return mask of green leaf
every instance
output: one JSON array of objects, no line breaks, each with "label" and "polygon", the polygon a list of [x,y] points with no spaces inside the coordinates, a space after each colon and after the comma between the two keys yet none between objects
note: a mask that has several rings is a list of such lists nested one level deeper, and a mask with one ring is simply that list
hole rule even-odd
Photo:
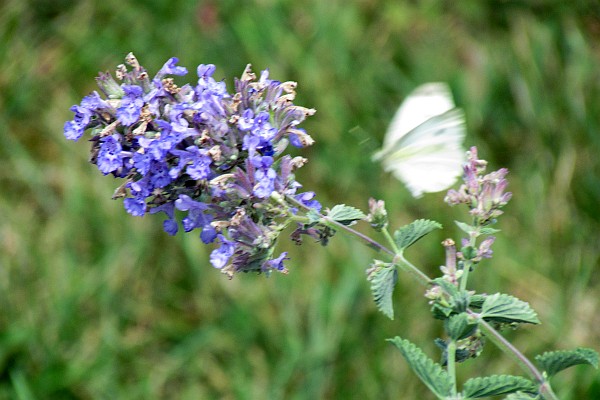
[{"label": "green leaf", "polygon": [[497,293],[487,297],[482,306],[481,317],[487,320],[509,323],[524,323],[539,324],[540,322],[535,311],[529,306],[529,304],[514,297],[504,294]]},{"label": "green leaf", "polygon": [[521,392],[518,392],[510,394],[503,400],[540,400],[540,399],[537,395],[533,395]]},{"label": "green leaf", "polygon": [[466,398],[473,399],[512,393],[520,391],[524,392],[535,393],[537,392],[537,387],[535,383],[528,379],[519,376],[503,375],[494,375],[487,377],[468,379],[463,386],[463,394]]},{"label": "green leaf", "polygon": [[483,227],[478,231],[483,235],[489,235],[497,233],[501,231],[502,230],[494,228],[488,227]]},{"label": "green leaf", "polygon": [[447,281],[446,279],[440,277],[432,280],[432,283],[435,285],[440,286],[444,293],[445,293],[451,297],[456,297],[459,293],[459,289],[453,284]]},{"label": "green leaf", "polygon": [[460,340],[467,337],[471,336],[475,331],[477,327],[477,323],[472,322],[466,313],[462,312],[464,313],[457,314],[451,317],[445,321],[445,328],[448,335],[454,340]]},{"label": "green leaf", "polygon": [[500,232],[500,230],[495,228],[487,227],[475,227],[466,223],[458,221],[455,221],[455,224],[464,232],[469,235],[470,235],[474,232],[478,232],[477,236],[484,235],[489,235]]},{"label": "green leaf", "polygon": [[435,319],[445,320],[454,313],[456,313],[454,300],[461,295],[457,287],[443,278],[436,278],[432,280],[432,284],[439,286],[446,295],[450,297],[450,302],[445,302],[443,303],[439,302],[435,302],[432,307],[431,311]]},{"label": "green leaf", "polygon": [[438,364],[434,362],[424,354],[422,350],[410,342],[397,336],[394,339],[386,339],[393,343],[400,351],[412,369],[429,389],[439,398],[444,398],[450,396],[452,392],[452,381],[446,371]]},{"label": "green leaf", "polygon": [[471,246],[464,246],[460,250],[465,260],[471,260],[477,257],[477,250],[475,247]]},{"label": "green leaf", "polygon": [[475,295],[471,295],[470,300],[470,304],[469,302],[470,307],[477,309],[481,309],[485,300],[487,296],[485,295],[477,294],[473,294]]},{"label": "green leaf", "polygon": [[455,221],[455,224],[464,232],[468,235],[475,231],[475,227],[472,226],[463,222],[457,221]]},{"label": "green leaf", "polygon": [[598,367],[599,358],[598,354],[595,350],[587,348],[578,348],[573,350],[546,352],[535,357],[536,360],[546,372],[549,377],[565,369],[576,365],[585,364],[591,365],[597,369]]},{"label": "green leaf", "polygon": [[432,305],[431,312],[434,318],[440,320],[445,320],[452,315],[453,311],[452,307],[444,306],[437,302]]},{"label": "green leaf", "polygon": [[432,280],[432,285],[441,287],[445,300],[443,301],[437,301],[433,304],[432,311],[436,319],[446,319],[453,314],[459,314],[465,311],[469,306],[472,296],[468,291],[461,291],[453,284],[442,278],[437,278]]},{"label": "green leaf", "polygon": [[350,225],[354,222],[362,219],[367,216],[361,211],[353,207],[342,204],[333,207],[329,212],[327,216],[332,219],[336,221],[345,225]]},{"label": "green leaf", "polygon": [[421,238],[435,229],[441,229],[442,225],[437,222],[423,219],[419,219],[398,229],[394,234],[394,240],[399,249],[403,250],[410,246]]},{"label": "green leaf", "polygon": [[321,217],[318,212],[317,213],[314,209],[310,209],[306,214],[309,220],[309,224],[314,224],[320,221]]},{"label": "green leaf", "polygon": [[389,318],[393,320],[394,316],[392,298],[393,290],[397,280],[397,270],[395,266],[388,266],[384,267],[380,267],[371,273],[368,278],[371,283],[371,289],[375,303],[380,311]]}]

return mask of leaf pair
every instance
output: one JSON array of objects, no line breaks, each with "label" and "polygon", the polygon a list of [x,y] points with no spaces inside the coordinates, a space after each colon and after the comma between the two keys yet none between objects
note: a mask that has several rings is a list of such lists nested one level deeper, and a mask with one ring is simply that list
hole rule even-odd
[{"label": "leaf pair", "polygon": [[[453,383],[451,378],[441,365],[436,363],[424,354],[422,350],[408,340],[397,337],[387,340],[394,344],[400,351],[412,369],[428,388],[440,399],[474,399],[519,392],[530,393],[537,393],[537,387],[535,383],[528,379],[519,376],[503,375],[494,375],[487,377],[470,379],[465,382],[460,398],[457,393],[454,393]],[[519,399],[517,396],[514,400]]]},{"label": "leaf pair", "polygon": [[[389,318],[393,319],[394,315],[392,297],[398,274],[397,269],[397,265],[393,263],[384,263],[379,261],[375,261],[373,269],[368,278],[371,283],[371,289],[373,297],[378,309]],[[393,235],[395,243],[400,253],[424,236],[435,229],[441,228],[440,224],[434,221],[421,219],[413,222],[397,230]]]}]

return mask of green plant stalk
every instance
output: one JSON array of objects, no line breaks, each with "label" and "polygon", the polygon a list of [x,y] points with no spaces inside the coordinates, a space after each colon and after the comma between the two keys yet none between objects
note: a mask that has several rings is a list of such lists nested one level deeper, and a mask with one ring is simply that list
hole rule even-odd
[{"label": "green plant stalk", "polygon": [[[463,271],[463,275],[461,276],[460,283],[460,290],[465,292],[467,284],[470,271],[473,264],[470,260],[466,260],[464,264]],[[470,238],[469,245],[475,249],[477,237],[480,235],[474,236],[475,235],[470,235]]]},{"label": "green plant stalk", "polygon": [[343,230],[353,235],[360,240],[366,244],[370,247],[375,249],[375,250],[384,252],[390,255],[395,255],[395,253],[391,250],[365,235],[348,226],[343,224],[328,217],[320,214],[321,220],[327,225],[337,230]]},{"label": "green plant stalk", "polygon": [[467,312],[472,316],[478,319],[478,323],[481,329],[492,342],[501,350],[508,355],[526,372],[540,384],[540,392],[547,400],[559,400],[557,396],[554,393],[549,383],[531,361],[507,340],[495,329],[487,322],[481,318],[475,313],[468,309]]},{"label": "green plant stalk", "polygon": [[402,253],[395,255],[393,262],[399,266],[405,271],[406,271],[415,277],[423,286],[428,287],[431,283],[432,279],[430,278],[411,263],[404,257]]},{"label": "green plant stalk", "polygon": [[403,270],[413,275],[419,282],[425,286],[429,285],[432,279],[430,278],[407,260],[403,255],[403,251],[398,248],[393,238],[386,227],[382,231],[391,248],[392,248],[395,255],[393,259],[393,263],[398,266]]},{"label": "green plant stalk", "polygon": [[457,395],[456,367],[455,357],[456,353],[456,341],[453,339],[451,339],[448,344],[447,351],[447,372],[451,379],[453,386],[452,391],[452,395]]},{"label": "green plant stalk", "polygon": [[460,278],[460,288],[459,286],[460,291],[465,291],[470,271],[472,266],[472,262],[469,260],[465,260],[464,264],[463,265],[463,273]]},{"label": "green plant stalk", "polygon": [[396,254],[397,254],[401,253],[396,244],[392,236],[387,228],[387,227],[383,229],[382,228],[382,232],[387,241],[394,252]]},{"label": "green plant stalk", "polygon": [[[396,253],[376,241],[361,233],[353,229],[348,226],[338,222],[320,213],[317,213],[319,216],[322,222],[334,229],[339,230],[343,230],[351,234],[357,238],[368,246],[374,249],[388,254],[394,256]],[[291,203],[307,211],[315,211],[290,196],[286,196],[286,200]],[[283,198],[279,201],[283,202]]]}]

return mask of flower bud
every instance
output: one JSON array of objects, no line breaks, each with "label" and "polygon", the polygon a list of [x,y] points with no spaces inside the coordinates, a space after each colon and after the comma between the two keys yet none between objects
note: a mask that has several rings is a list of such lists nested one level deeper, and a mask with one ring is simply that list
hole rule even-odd
[{"label": "flower bud", "polygon": [[387,227],[388,219],[387,212],[385,208],[385,204],[383,200],[376,200],[373,198],[369,198],[369,213],[366,219],[376,231],[380,231]]},{"label": "flower bud", "polygon": [[108,99],[119,99],[123,97],[125,93],[118,83],[114,79],[108,72],[101,72],[96,79],[98,85],[102,92],[106,95]]}]

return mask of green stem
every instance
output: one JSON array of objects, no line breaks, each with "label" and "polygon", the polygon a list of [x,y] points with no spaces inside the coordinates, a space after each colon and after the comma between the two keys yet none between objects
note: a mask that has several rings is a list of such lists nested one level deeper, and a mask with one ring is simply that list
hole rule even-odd
[{"label": "green stem", "polygon": [[393,263],[402,269],[402,270],[411,274],[422,284],[426,286],[430,284],[431,280],[428,276],[407,260],[403,255],[403,251],[399,249],[395,242],[393,238],[387,229],[383,229],[382,232],[384,235],[390,246],[395,253],[395,255],[393,259]]},{"label": "green stem", "polygon": [[288,217],[291,222],[296,222],[300,223],[305,224],[309,222],[309,218],[308,218],[305,216],[290,215],[289,217]]},{"label": "green stem", "polygon": [[[460,290],[465,292],[468,281],[469,274],[472,266],[474,264],[469,260],[465,260],[463,267],[463,275],[461,276],[460,283]],[[477,235],[470,235],[470,238],[469,245],[474,248],[476,247],[476,241],[479,234]],[[477,223],[476,221],[473,223]]]},{"label": "green stem", "polygon": [[465,291],[468,280],[469,273],[471,269],[472,264],[470,261],[466,260],[463,265],[463,274],[461,275],[460,282],[460,288],[459,286],[460,291]]},{"label": "green stem", "polygon": [[[317,213],[322,221],[324,223],[335,229],[343,230],[349,233],[357,238],[368,246],[374,249],[391,255],[395,255],[395,252],[382,245],[376,241],[346,225],[332,219],[322,214]],[[310,211],[316,212],[315,210],[308,207],[290,196],[286,196],[286,200],[295,205],[305,210]]]},{"label": "green stem", "polygon": [[388,242],[395,254],[399,254],[400,252],[393,238],[389,232],[390,231],[387,228],[381,229],[384,236]]},{"label": "green stem", "polygon": [[415,277],[422,285],[428,287],[431,283],[432,279],[428,277],[428,276],[407,260],[406,259],[401,252],[394,257],[393,262],[397,265],[403,270],[409,273]]},{"label": "green stem", "polygon": [[532,364],[530,360],[508,341],[495,329],[487,322],[480,318],[477,314],[470,310],[467,310],[468,313],[478,319],[480,328],[493,343],[501,350],[508,355],[526,372],[540,385],[540,392],[547,400],[559,400],[557,396],[554,393],[548,381],[544,377],[542,373]]},{"label": "green stem", "polygon": [[328,225],[335,228],[343,230],[353,235],[360,240],[366,244],[370,247],[375,249],[377,251],[381,251],[392,255],[396,254],[393,251],[382,245],[378,242],[361,233],[350,227],[332,219],[326,216],[321,215],[322,220]]},{"label": "green stem", "polygon": [[452,391],[452,395],[457,395],[456,368],[455,358],[456,354],[456,341],[452,339],[448,342],[447,353],[447,370],[448,374],[451,379],[453,386]]}]

